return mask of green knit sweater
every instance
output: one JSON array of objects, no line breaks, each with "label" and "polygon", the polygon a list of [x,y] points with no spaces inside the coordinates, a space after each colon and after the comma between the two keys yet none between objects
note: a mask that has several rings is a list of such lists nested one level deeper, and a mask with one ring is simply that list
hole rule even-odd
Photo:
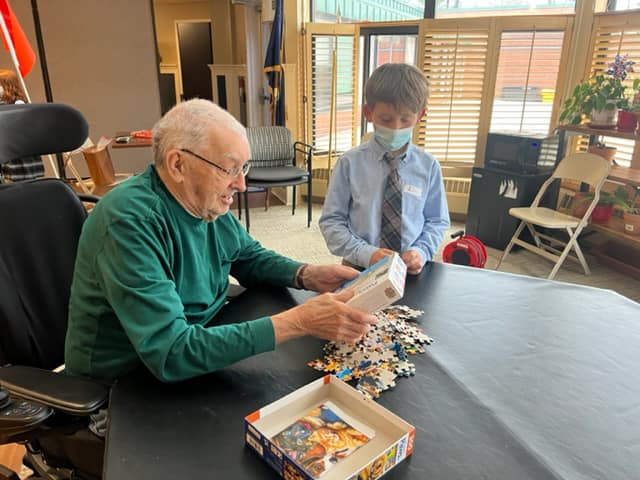
[{"label": "green knit sweater", "polygon": [[216,370],[252,355],[274,349],[275,341],[271,318],[265,317],[229,325],[216,325],[212,319],[224,304],[229,273],[247,288],[263,285],[290,286],[300,264],[264,248],[248,234],[232,214],[228,213],[209,223],[193,217],[171,195],[151,165],[144,173],[128,180],[104,197],[93,210],[82,229],[71,290],[68,327],[65,350],[65,364],[68,372],[110,382],[143,363],[158,378],[164,381],[177,381]]}]

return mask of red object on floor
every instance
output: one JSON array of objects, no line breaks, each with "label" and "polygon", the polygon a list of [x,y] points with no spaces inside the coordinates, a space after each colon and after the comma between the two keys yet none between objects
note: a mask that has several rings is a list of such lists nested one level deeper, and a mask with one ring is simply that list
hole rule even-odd
[{"label": "red object on floor", "polygon": [[443,250],[443,261],[446,263],[451,263],[460,265],[464,265],[483,268],[487,259],[487,253],[484,244],[477,238],[471,235],[465,235],[463,230],[450,235],[454,240],[448,243]]}]

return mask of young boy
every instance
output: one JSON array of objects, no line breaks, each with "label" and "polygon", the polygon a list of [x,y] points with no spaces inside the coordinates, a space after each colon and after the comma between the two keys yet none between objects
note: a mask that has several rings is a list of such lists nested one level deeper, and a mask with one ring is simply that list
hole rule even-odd
[{"label": "young boy", "polygon": [[319,225],[329,249],[333,254],[343,256],[343,263],[365,268],[395,251],[399,252],[410,274],[419,274],[425,263],[432,259],[450,223],[448,210],[440,166],[434,157],[411,143],[412,130],[425,113],[429,87],[427,79],[416,67],[405,64],[385,64],[376,69],[367,81],[363,111],[366,119],[374,124],[375,131],[372,139],[345,153],[338,161],[332,174]]}]

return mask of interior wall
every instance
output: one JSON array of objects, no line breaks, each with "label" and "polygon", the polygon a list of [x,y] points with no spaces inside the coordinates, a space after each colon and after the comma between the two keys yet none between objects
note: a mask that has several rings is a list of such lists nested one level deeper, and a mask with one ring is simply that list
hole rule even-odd
[{"label": "interior wall", "polygon": [[197,1],[174,3],[169,3],[165,1],[160,2],[154,1],[156,34],[161,64],[177,65],[178,61],[175,27],[175,20],[211,19],[210,3],[206,0]]},{"label": "interior wall", "polygon": [[[69,0],[43,1],[38,2],[42,32],[54,101],[67,103],[82,111],[90,125],[90,137],[95,142],[102,136],[112,136],[118,130],[134,130],[151,128],[160,116],[160,105],[158,79],[158,67],[155,44],[151,1],[104,0]],[[151,149],[112,149],[112,156],[117,172],[141,172],[151,160]],[[11,5],[38,56],[30,0],[12,0]],[[46,101],[38,57],[35,67],[25,79],[33,102]],[[10,55],[0,47],[0,68],[12,68]],[[74,161],[84,175],[87,171],[83,160]]]},{"label": "interior wall", "polygon": [[247,64],[247,45],[246,38],[247,38],[245,18],[245,10],[248,8],[253,8],[252,6],[238,5],[232,5],[231,16],[232,14],[232,35],[234,48],[233,53],[233,59],[235,64]]},{"label": "interior wall", "polygon": [[212,25],[213,49],[214,63],[227,65],[234,64],[234,53],[235,47],[233,43],[232,22],[233,24],[232,13],[232,6],[230,0],[209,0],[211,13]]}]

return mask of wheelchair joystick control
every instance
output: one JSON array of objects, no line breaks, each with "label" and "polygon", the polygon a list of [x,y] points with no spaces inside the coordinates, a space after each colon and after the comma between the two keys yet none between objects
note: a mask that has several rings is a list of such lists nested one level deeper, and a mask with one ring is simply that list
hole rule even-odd
[{"label": "wheelchair joystick control", "polygon": [[5,407],[9,405],[10,401],[10,398],[8,392],[4,389],[0,387],[0,410],[4,409]]},{"label": "wheelchair joystick control", "polygon": [[18,399],[12,399],[4,389],[0,388],[0,430],[5,430],[21,429],[41,422],[50,416],[53,412],[51,408],[31,401]]}]

